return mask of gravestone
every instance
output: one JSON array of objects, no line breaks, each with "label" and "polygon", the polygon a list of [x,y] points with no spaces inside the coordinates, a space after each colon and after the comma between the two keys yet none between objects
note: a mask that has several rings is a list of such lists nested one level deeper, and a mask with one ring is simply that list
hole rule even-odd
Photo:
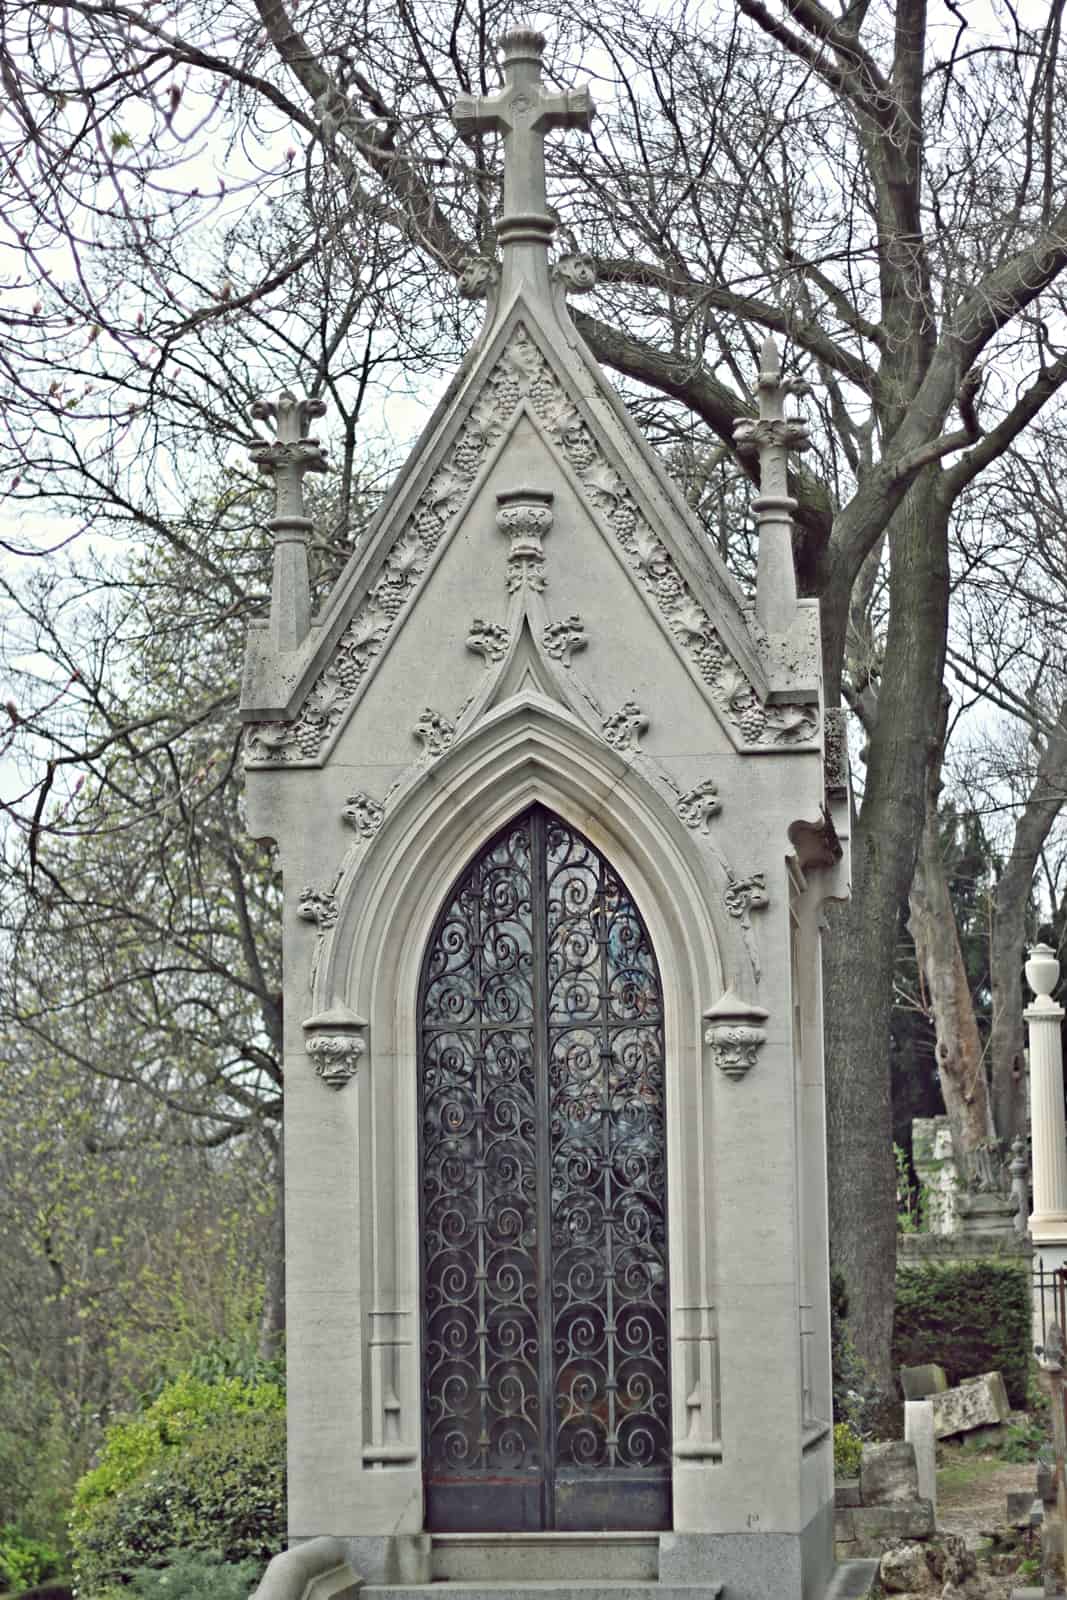
[{"label": "gravestone", "polygon": [[818,605],[796,597],[786,453],[806,443],[776,347],[767,341],[739,442],[758,462],[759,573],[752,603],[736,585],[579,336],[566,301],[594,280],[587,257],[552,258],[542,149],[546,131],[589,127],[589,95],[545,91],[539,35],[518,28],[502,39],[504,91],[455,106],[461,133],[502,133],[505,163],[499,261],[471,261],[462,288],[488,298],[483,331],[320,614],[310,615],[303,475],[326,464],[309,427],[322,404],[285,395],[257,411],[275,430],[255,450],[277,493],[271,616],[249,636],[242,702],[249,830],[277,843],[283,874],[290,1542],[333,1536],[370,1587],[447,1596],[452,1581],[510,1593],[525,1579],[578,1582],[745,1600],[817,1600],[831,1578],[833,1494],[820,947],[821,904],[847,892],[847,767],[842,720],[822,705]]}]

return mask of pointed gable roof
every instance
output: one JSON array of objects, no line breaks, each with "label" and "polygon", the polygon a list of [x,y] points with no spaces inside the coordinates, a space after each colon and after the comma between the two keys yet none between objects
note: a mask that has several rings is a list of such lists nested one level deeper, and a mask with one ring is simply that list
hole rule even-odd
[{"label": "pointed gable roof", "polygon": [[245,755],[249,766],[320,765],[328,755],[387,649],[415,606],[426,578],[446,548],[519,423],[527,421],[585,506],[737,749],[750,751],[808,744],[817,732],[817,610],[802,604],[788,638],[769,651],[736,584],[576,330],[565,305],[567,288],[590,286],[593,271],[585,258],[570,258],[550,268],[547,249],[554,225],[544,210],[543,135],[546,127],[588,125],[592,107],[585,94],[546,95],[540,85],[541,36],[517,29],[502,40],[507,87],[501,95],[456,103],[460,129],[500,128],[505,139],[505,206],[498,232],[503,259],[499,275],[489,263],[472,263],[468,281],[487,283],[490,305],[482,333],[441,401],[324,608],[296,647],[281,649],[269,623],[251,630],[245,668],[241,715],[251,726]]}]

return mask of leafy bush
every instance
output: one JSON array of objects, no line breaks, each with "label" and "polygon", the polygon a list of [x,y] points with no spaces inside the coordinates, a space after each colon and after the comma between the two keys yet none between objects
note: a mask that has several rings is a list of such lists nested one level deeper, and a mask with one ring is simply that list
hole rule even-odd
[{"label": "leafy bush", "polygon": [[833,1433],[835,1478],[856,1478],[859,1474],[862,1456],[863,1441],[847,1423],[835,1423]]},{"label": "leafy bush", "polygon": [[900,1269],[897,1274],[893,1356],[897,1366],[936,1362],[944,1367],[951,1385],[986,1371],[1001,1371],[1012,1407],[1025,1406],[1031,1345],[1030,1283],[1025,1265],[986,1261],[978,1264],[921,1264]]},{"label": "leafy bush", "polygon": [[169,1449],[146,1474],[106,1499],[97,1499],[88,1514],[83,1510],[73,1538],[75,1574],[80,1594],[91,1596],[117,1584],[128,1583],[137,1569],[172,1562],[176,1551],[210,1553],[228,1565],[252,1560],[262,1564],[285,1544],[285,1415],[276,1410],[233,1414],[188,1437],[181,1449]]},{"label": "leafy bush", "polygon": [[143,1568],[130,1573],[129,1590],[141,1600],[245,1600],[262,1574],[263,1563],[251,1559],[236,1563],[224,1563],[217,1554],[199,1551],[176,1552],[173,1560],[168,1566]]},{"label": "leafy bush", "polygon": [[165,1458],[168,1452],[182,1448],[197,1434],[233,1416],[258,1412],[276,1412],[284,1409],[284,1391],[277,1380],[247,1382],[239,1377],[208,1379],[187,1373],[167,1384],[141,1414],[109,1426],[98,1465],[81,1478],[75,1488],[71,1528],[74,1537],[92,1519],[94,1508],[140,1480],[151,1466]]},{"label": "leafy bush", "polygon": [[0,1529],[0,1590],[17,1591],[33,1587],[59,1575],[64,1570],[64,1561],[59,1551],[45,1542],[25,1536],[14,1525],[8,1524]]}]

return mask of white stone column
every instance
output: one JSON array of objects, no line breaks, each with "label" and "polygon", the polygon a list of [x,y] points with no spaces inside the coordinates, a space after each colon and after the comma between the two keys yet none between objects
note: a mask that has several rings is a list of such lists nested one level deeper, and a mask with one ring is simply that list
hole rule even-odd
[{"label": "white stone column", "polygon": [[1035,1246],[1067,1246],[1067,1129],[1065,1125],[1061,1025],[1065,1011],[1050,998],[1059,976],[1059,963],[1051,947],[1039,943],[1032,948],[1025,969],[1027,980],[1035,996],[1034,1004],[1023,1013],[1029,1027],[1033,1188],[1033,1209],[1028,1223]]},{"label": "white stone column", "polygon": [[913,1444],[915,1452],[920,1498],[929,1499],[933,1507],[935,1518],[937,1509],[936,1476],[936,1442],[932,1401],[928,1399],[905,1401],[905,1440]]}]

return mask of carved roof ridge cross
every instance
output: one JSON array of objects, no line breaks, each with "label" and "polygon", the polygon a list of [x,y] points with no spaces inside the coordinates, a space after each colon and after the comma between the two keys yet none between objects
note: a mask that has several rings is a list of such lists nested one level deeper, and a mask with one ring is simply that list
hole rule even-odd
[{"label": "carved roof ridge cross", "polygon": [[500,38],[505,88],[492,96],[463,96],[454,101],[452,120],[463,138],[491,130],[504,135],[504,202],[498,237],[507,260],[510,245],[547,247],[555,225],[546,210],[544,135],[553,128],[590,128],[594,109],[589,89],[558,93],[545,92],[542,77],[542,59],[546,38],[531,28],[515,27]]}]

